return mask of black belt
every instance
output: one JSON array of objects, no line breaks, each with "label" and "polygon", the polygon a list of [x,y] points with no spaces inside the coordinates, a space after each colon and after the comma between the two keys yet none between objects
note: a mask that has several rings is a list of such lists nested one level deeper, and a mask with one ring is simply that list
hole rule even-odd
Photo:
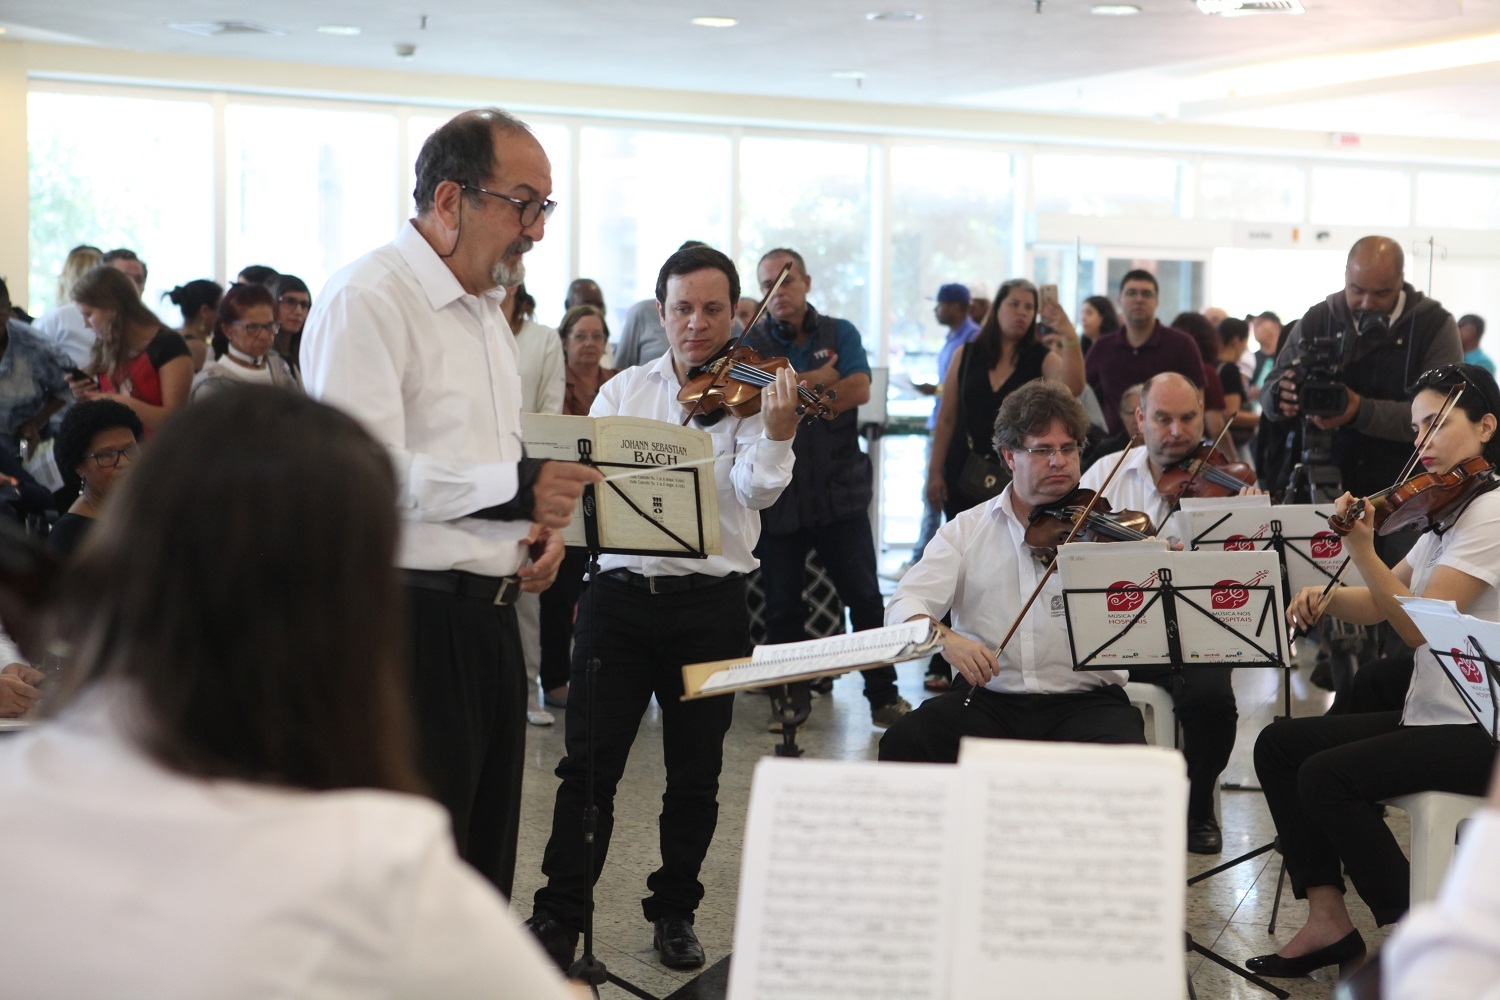
[{"label": "black belt", "polygon": [[659,576],[649,577],[623,568],[619,568],[601,573],[601,577],[646,590],[653,594],[673,593],[706,588],[741,579],[744,574],[732,573],[722,577],[696,573],[679,576]]},{"label": "black belt", "polygon": [[457,570],[440,571],[401,569],[401,579],[405,585],[454,595],[465,598],[483,601],[499,606],[508,606],[515,603],[520,593],[520,578],[513,576],[500,578],[485,576]]}]

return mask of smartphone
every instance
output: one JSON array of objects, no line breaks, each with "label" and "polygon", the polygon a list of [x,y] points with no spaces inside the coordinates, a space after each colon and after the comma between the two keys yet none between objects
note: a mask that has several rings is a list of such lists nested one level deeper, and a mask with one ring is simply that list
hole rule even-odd
[{"label": "smartphone", "polygon": [[78,367],[70,367],[65,369],[66,374],[76,380],[83,381],[90,381],[94,379]]},{"label": "smartphone", "polygon": [[1058,303],[1058,286],[1055,284],[1043,284],[1039,286],[1039,309],[1041,314],[1045,316],[1047,312],[1047,306],[1049,302],[1055,305]]}]

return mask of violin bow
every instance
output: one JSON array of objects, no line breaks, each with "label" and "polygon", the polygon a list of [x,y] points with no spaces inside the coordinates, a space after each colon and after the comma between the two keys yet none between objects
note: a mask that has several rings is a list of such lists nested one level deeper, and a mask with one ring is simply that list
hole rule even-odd
[{"label": "violin bow", "polygon": [[[754,313],[750,322],[745,325],[739,337],[729,344],[726,355],[741,345],[750,331],[763,317],[773,296],[792,271],[794,266],[792,261],[788,260],[783,266],[771,288],[765,295]],[[682,420],[681,426],[685,426],[695,415],[700,414],[704,395],[720,387],[720,375],[716,374],[709,386],[698,398]]]},{"label": "violin bow", "polygon": [[[1122,467],[1131,450],[1135,447],[1139,440],[1137,435],[1131,439],[1099,489],[1086,505],[1061,544],[1068,544],[1088,519],[1094,507],[1103,496],[1105,490]],[[1056,559],[1047,566],[1043,575],[1000,643],[994,650],[994,655],[998,658],[1011,640],[1052,574],[1056,569]],[[978,685],[972,686],[964,702],[964,707],[968,706]]]},{"label": "violin bow", "polygon": [[[1412,454],[1393,484],[1392,488],[1406,481],[1410,476],[1420,458],[1421,452],[1444,423],[1457,404],[1466,384],[1460,383],[1450,388],[1438,415],[1416,443]],[[1320,620],[1331,601],[1335,588],[1339,586],[1352,558],[1347,554],[1336,572],[1320,594],[1311,620],[1298,630],[1297,637],[1309,635],[1313,627]],[[1363,510],[1363,498],[1360,499],[1361,517]]]}]

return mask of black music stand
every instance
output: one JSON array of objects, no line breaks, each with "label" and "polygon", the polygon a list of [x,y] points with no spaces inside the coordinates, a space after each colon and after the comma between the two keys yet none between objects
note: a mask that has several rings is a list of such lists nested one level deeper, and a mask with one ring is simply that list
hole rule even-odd
[{"label": "black music stand", "polygon": [[[591,627],[589,637],[589,655],[586,666],[586,707],[584,715],[585,804],[583,814],[586,873],[586,891],[582,954],[567,970],[568,977],[586,983],[597,999],[601,985],[607,982],[642,1000],[658,1000],[653,995],[610,972],[593,950],[595,896],[595,844],[598,810],[594,800],[595,758],[594,708],[597,676],[600,662]],[[622,554],[665,555],[681,558],[707,558],[703,537],[703,510],[698,507],[698,546],[693,546],[650,516],[614,482],[605,484],[645,521],[655,526],[680,547],[662,550],[609,548],[602,544],[595,484],[586,485],[581,507],[588,561],[590,611],[595,612],[593,583],[599,576],[599,558],[605,551]],[[664,472],[674,471],[692,476],[696,484],[700,471],[696,466],[679,468],[597,462],[592,457],[592,440],[581,438],[576,442],[579,463],[599,468],[649,468]],[[591,612],[591,625],[596,619]]]},{"label": "black music stand", "polygon": [[[1217,585],[1175,586],[1171,568],[1157,570],[1155,586],[1137,588],[1152,594],[1113,637],[1083,657],[1079,657],[1072,624],[1073,618],[1071,595],[1107,595],[1115,592],[1110,588],[1064,588],[1062,593],[1074,670],[1117,670],[1132,666],[1169,667],[1173,672],[1174,702],[1181,692],[1183,670],[1193,666],[1184,655],[1181,637],[1181,608],[1190,609],[1226,631],[1239,636],[1263,657],[1262,661],[1223,663],[1196,663],[1201,666],[1269,667],[1287,669],[1287,659],[1281,652],[1281,633],[1273,631],[1273,649],[1268,650],[1258,642],[1221,621],[1188,594],[1195,592],[1213,591]],[[1124,664],[1114,663],[1090,665],[1096,658],[1124,637],[1158,604],[1162,616],[1168,653],[1165,661]],[[1185,933],[1185,947],[1282,1000],[1289,1000],[1289,993],[1223,957]],[[1246,591],[1264,594],[1256,634],[1266,630],[1268,616],[1276,613],[1276,586],[1272,584],[1243,585]],[[1268,844],[1255,851],[1188,880],[1189,886],[1272,849],[1274,845]]]},{"label": "black music stand", "polygon": [[1443,651],[1432,647],[1429,640],[1429,649],[1440,662],[1445,659],[1454,661],[1457,668],[1459,659],[1482,663],[1484,674],[1490,697],[1489,719],[1485,720],[1483,710],[1473,697],[1453,675],[1451,670],[1445,668],[1444,672],[1478,723],[1483,727],[1493,743],[1500,745],[1500,664],[1488,655],[1484,648],[1474,636],[1468,635],[1465,640],[1474,653],[1461,652],[1457,650]]}]

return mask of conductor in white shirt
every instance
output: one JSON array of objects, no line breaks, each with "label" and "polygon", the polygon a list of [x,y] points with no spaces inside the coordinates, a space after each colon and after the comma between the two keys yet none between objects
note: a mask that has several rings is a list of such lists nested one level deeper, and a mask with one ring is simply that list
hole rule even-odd
[{"label": "conductor in white shirt", "polygon": [[[1065,497],[1079,485],[1080,447],[1085,440],[1089,421],[1078,399],[1061,383],[1039,378],[1014,391],[1001,406],[996,421],[995,446],[1014,476],[1002,494],[944,524],[914,567],[902,579],[884,617],[888,625],[926,617],[936,622],[951,611],[953,627],[941,626],[944,655],[968,683],[929,700],[891,726],[880,742],[880,760],[955,762],[961,737],[967,737],[1144,744],[1142,717],[1123,694],[1124,671],[1073,671],[1059,576],[1052,574],[1002,655],[994,652],[1046,571],[1045,561],[1024,542],[1032,510]],[[980,686],[969,701],[970,684]]]},{"label": "conductor in white shirt", "polygon": [[517,346],[502,312],[503,288],[524,280],[523,256],[543,235],[553,181],[547,156],[524,122],[494,108],[461,113],[427,138],[416,163],[416,218],[403,226],[394,241],[334,274],[309,316],[301,350],[308,392],[353,414],[389,451],[397,471],[403,531],[398,559],[406,592],[412,647],[412,686],[424,778],[450,813],[458,852],[508,897],[511,890],[519,816],[526,705],[525,675],[514,606],[517,592],[546,589],[563,554],[560,534],[584,485],[602,477],[582,464],[526,459],[520,435],[521,390]]}]

